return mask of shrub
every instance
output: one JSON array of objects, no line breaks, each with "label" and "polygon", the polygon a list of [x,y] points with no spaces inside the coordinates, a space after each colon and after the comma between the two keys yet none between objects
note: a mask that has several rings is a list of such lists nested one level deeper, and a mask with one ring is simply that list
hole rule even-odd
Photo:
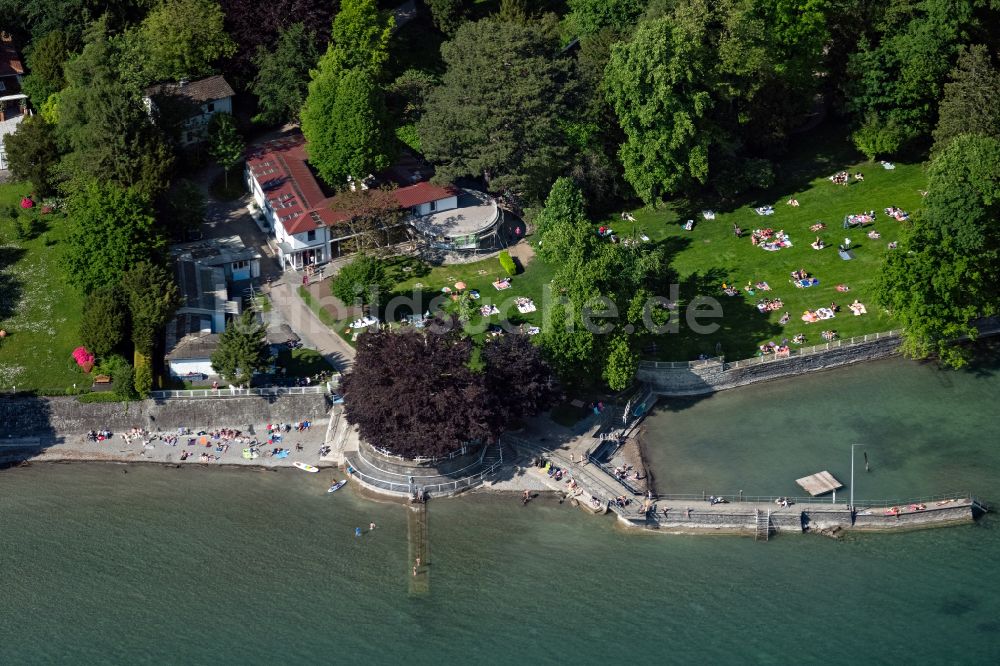
[{"label": "shrub", "polygon": [[499,255],[499,263],[509,276],[514,276],[516,272],[516,264],[508,251],[504,250]]},{"label": "shrub", "polygon": [[137,366],[134,372],[134,387],[136,392],[140,398],[144,398],[148,397],[152,389],[153,383],[153,379],[152,370],[148,363]]}]

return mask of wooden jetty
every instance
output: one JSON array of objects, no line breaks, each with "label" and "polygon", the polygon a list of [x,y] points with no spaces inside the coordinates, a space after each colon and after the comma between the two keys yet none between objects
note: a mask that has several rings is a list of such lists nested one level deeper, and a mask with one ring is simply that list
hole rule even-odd
[{"label": "wooden jetty", "polygon": [[809,493],[813,497],[825,494],[836,490],[844,486],[826,470],[818,473],[805,477],[796,480],[796,483]]},{"label": "wooden jetty", "polygon": [[[413,502],[408,508],[408,516],[409,568],[407,575],[409,581],[409,594],[414,595],[423,595],[429,593],[429,540],[427,510],[427,505],[425,501]],[[420,564],[415,563],[419,560]]]}]

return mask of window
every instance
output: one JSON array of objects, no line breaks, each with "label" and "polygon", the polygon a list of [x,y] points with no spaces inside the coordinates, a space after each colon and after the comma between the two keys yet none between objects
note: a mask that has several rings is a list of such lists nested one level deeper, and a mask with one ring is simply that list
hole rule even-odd
[{"label": "window", "polygon": [[215,111],[215,107],[214,103],[211,103],[207,104],[207,111],[208,113],[212,113]]},{"label": "window", "polygon": [[4,91],[6,90],[5,85],[3,81],[0,81],[0,91]]},{"label": "window", "polygon": [[307,232],[307,241],[314,241],[316,238],[316,234],[315,230],[312,230]]},{"label": "window", "polygon": [[429,211],[434,212],[437,208],[437,203],[436,201],[432,201],[428,203],[429,209]]},{"label": "window", "polygon": [[249,266],[249,261],[244,260],[242,261],[237,261],[232,263],[232,269],[235,273],[237,271],[246,270]]}]

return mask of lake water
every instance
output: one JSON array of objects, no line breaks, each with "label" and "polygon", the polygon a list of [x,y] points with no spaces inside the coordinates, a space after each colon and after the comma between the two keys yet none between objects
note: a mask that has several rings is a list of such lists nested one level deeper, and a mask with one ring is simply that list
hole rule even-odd
[{"label": "lake water", "polygon": [[[39,465],[0,472],[0,558],[4,571],[0,600],[0,663],[404,663],[411,664],[492,663],[990,663],[1000,662],[1000,578],[993,569],[1000,549],[1000,523],[993,514],[973,525],[900,534],[856,535],[837,541],[815,536],[780,535],[764,544],[745,537],[668,535],[630,532],[547,498],[522,507],[517,499],[481,495],[430,502],[430,591],[412,595],[404,507],[372,502],[347,491],[324,495],[329,474],[135,466]],[[793,479],[825,468],[847,483],[851,442],[860,442],[857,496],[873,498],[971,489],[988,502],[1000,502],[1000,432],[993,415],[1000,388],[1000,353],[990,352],[972,372],[948,373],[906,361],[894,360],[724,393],[703,400],[667,402],[646,422],[650,453],[660,492],[734,492],[800,495]],[[868,450],[873,470],[864,473],[861,450]]]}]

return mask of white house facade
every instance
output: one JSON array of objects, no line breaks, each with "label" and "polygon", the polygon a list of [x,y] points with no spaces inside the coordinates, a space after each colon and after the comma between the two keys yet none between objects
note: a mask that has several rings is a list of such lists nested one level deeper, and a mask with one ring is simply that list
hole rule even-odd
[{"label": "white house facade", "polygon": [[150,87],[145,92],[144,103],[152,115],[157,109],[157,97],[174,96],[190,104],[191,110],[180,131],[180,141],[182,145],[188,146],[204,141],[207,137],[207,129],[212,117],[221,113],[232,115],[233,111],[232,100],[235,92],[221,75],[217,75],[194,81],[183,80],[176,83],[165,83]]}]

